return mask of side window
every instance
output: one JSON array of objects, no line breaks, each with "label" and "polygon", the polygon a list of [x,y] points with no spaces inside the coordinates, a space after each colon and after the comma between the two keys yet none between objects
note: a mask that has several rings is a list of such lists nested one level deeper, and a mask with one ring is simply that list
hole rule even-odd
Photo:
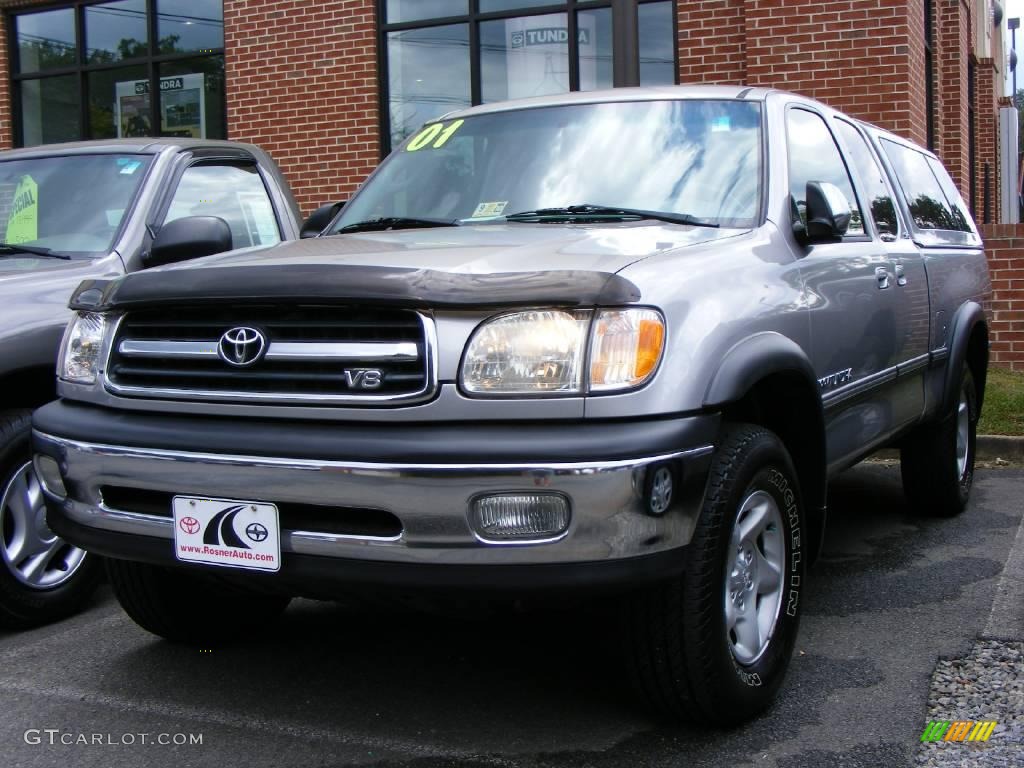
[{"label": "side window", "polygon": [[837,119],[836,124],[849,151],[849,155],[866,190],[869,200],[869,210],[876,227],[881,235],[896,238],[899,233],[899,221],[890,187],[883,171],[862,134],[852,124]]},{"label": "side window", "polygon": [[970,217],[966,204],[962,198],[958,189],[942,164],[933,158],[928,157],[927,161],[945,195],[947,200],[950,204],[957,230],[971,232]]},{"label": "side window", "polygon": [[231,228],[234,248],[274,244],[280,242],[281,238],[273,207],[261,177],[255,165],[250,163],[226,164],[200,164],[189,167],[184,171],[174,195],[164,223],[188,216],[216,216],[225,220]]},{"label": "side window", "polygon": [[923,153],[883,138],[881,143],[892,165],[905,196],[912,218],[919,229],[957,230],[970,231],[969,225],[961,212],[951,205],[929,163],[929,158]]},{"label": "side window", "polygon": [[849,174],[840,152],[823,118],[807,110],[790,109],[787,116],[787,137],[789,152],[789,176],[791,196],[799,216],[806,224],[806,185],[813,181],[830,183],[838,187],[847,199],[852,214],[847,234],[852,236],[863,235],[865,231],[859,206]]}]

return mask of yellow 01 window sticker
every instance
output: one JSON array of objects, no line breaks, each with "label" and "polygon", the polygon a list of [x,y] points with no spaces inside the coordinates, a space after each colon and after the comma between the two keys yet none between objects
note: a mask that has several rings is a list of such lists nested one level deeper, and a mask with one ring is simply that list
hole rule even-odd
[{"label": "yellow 01 window sticker", "polygon": [[428,125],[412,138],[405,147],[405,151],[414,152],[425,148],[436,149],[442,148],[465,121],[460,119],[447,124],[443,123],[435,123]]}]

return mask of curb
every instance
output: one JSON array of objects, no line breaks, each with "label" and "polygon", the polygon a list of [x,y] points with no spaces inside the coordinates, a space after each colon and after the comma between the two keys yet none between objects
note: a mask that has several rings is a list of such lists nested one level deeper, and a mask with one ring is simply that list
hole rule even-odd
[{"label": "curb", "polygon": [[1009,460],[1019,460],[1024,459],[1024,437],[1018,436],[986,435],[978,435],[976,445],[976,457],[983,461],[991,461],[999,458]]},{"label": "curb", "polygon": [[[978,435],[976,443],[976,460],[986,462],[990,462],[1000,459],[1016,462],[1024,462],[1024,436],[984,435]],[[877,452],[872,458],[887,460],[899,460],[899,449],[887,448]]]}]

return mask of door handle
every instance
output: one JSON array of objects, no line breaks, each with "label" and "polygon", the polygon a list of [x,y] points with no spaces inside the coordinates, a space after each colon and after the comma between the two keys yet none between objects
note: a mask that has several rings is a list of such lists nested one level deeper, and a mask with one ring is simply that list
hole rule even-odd
[{"label": "door handle", "polygon": [[907,285],[907,279],[905,275],[904,268],[902,264],[896,264],[894,267],[897,285],[901,287]]},{"label": "door handle", "polygon": [[887,267],[880,266],[875,268],[875,274],[879,289],[887,289],[890,285],[890,275]]}]

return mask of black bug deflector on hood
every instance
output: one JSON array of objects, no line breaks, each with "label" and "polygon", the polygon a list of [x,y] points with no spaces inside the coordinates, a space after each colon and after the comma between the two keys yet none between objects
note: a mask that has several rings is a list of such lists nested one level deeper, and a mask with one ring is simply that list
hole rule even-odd
[{"label": "black bug deflector on hood", "polygon": [[90,280],[82,283],[72,296],[71,309],[101,311],[127,307],[209,302],[311,301],[334,304],[353,303],[408,307],[490,308],[539,305],[582,306],[628,304],[640,301],[640,288],[621,276],[602,271],[562,270],[469,274],[426,269],[360,265],[293,264],[158,270],[135,273],[113,281]]}]

